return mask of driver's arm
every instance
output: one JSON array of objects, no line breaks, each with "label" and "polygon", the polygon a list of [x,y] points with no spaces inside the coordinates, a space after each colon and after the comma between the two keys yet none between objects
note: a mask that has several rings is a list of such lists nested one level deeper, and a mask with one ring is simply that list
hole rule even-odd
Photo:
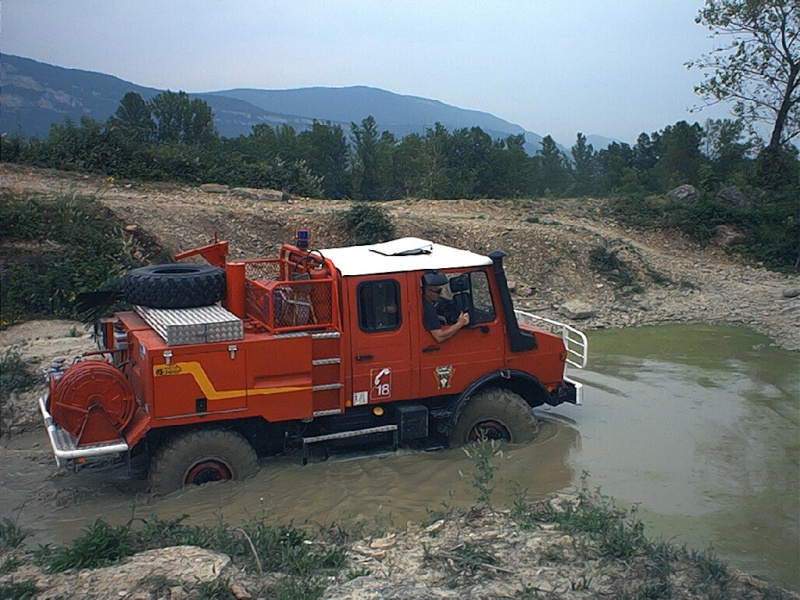
[{"label": "driver's arm", "polygon": [[430,330],[430,333],[437,343],[441,343],[453,337],[460,329],[469,324],[469,316],[467,312],[462,312],[455,324],[445,329],[442,328]]}]

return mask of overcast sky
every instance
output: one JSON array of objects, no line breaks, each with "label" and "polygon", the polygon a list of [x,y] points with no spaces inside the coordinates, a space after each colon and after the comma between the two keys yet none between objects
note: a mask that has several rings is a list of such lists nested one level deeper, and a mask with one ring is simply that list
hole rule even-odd
[{"label": "overcast sky", "polygon": [[460,107],[488,112],[542,135],[549,134],[564,145],[572,145],[577,131],[617,138],[632,143],[641,132],[652,133],[685,118],[691,122],[730,115],[720,107],[691,115],[687,109],[702,104],[692,91],[703,75],[683,65],[711,49],[715,43],[695,20],[703,0],[63,0],[2,0],[0,7],[0,51],[62,66],[106,73],[143,86],[197,92],[243,87],[278,89],[301,87],[367,85],[398,93],[434,99]]}]

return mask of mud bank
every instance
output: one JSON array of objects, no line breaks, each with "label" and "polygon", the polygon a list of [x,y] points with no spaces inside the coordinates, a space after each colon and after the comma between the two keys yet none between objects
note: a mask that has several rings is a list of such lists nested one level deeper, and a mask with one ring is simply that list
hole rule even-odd
[{"label": "mud bank", "polygon": [[111,566],[89,569],[72,569],[53,575],[37,564],[30,552],[17,548],[0,552],[0,564],[9,566],[0,577],[0,591],[23,591],[41,600],[69,597],[149,600],[159,598],[323,598],[331,600],[450,598],[593,598],[604,597],[796,599],[800,596],[733,569],[709,555],[692,552],[660,542],[648,542],[641,534],[635,520],[609,508],[604,500],[580,494],[576,496],[561,495],[511,511],[497,511],[484,506],[446,515],[423,524],[409,523],[406,528],[341,542],[311,534],[299,544],[338,547],[342,552],[334,567],[326,566],[300,574],[289,567],[277,572],[262,569],[258,540],[252,544],[252,560],[240,555],[236,559],[215,550],[183,545],[147,550]]}]

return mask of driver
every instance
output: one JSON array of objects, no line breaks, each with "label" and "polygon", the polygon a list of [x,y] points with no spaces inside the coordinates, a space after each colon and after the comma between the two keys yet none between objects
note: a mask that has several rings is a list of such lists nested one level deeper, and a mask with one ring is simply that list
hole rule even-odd
[{"label": "driver", "polygon": [[441,325],[435,306],[444,285],[448,283],[447,277],[432,270],[423,276],[423,326],[431,335],[437,343],[441,343],[451,338],[461,329],[469,324],[469,315],[465,312],[461,312],[454,325],[445,328]]}]

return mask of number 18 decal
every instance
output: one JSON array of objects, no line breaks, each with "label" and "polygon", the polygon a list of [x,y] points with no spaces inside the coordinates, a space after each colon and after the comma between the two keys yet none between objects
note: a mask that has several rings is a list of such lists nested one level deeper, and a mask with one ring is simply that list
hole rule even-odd
[{"label": "number 18 decal", "polygon": [[391,368],[384,368],[382,369],[372,369],[370,374],[372,383],[370,395],[370,399],[388,399],[391,395]]}]

